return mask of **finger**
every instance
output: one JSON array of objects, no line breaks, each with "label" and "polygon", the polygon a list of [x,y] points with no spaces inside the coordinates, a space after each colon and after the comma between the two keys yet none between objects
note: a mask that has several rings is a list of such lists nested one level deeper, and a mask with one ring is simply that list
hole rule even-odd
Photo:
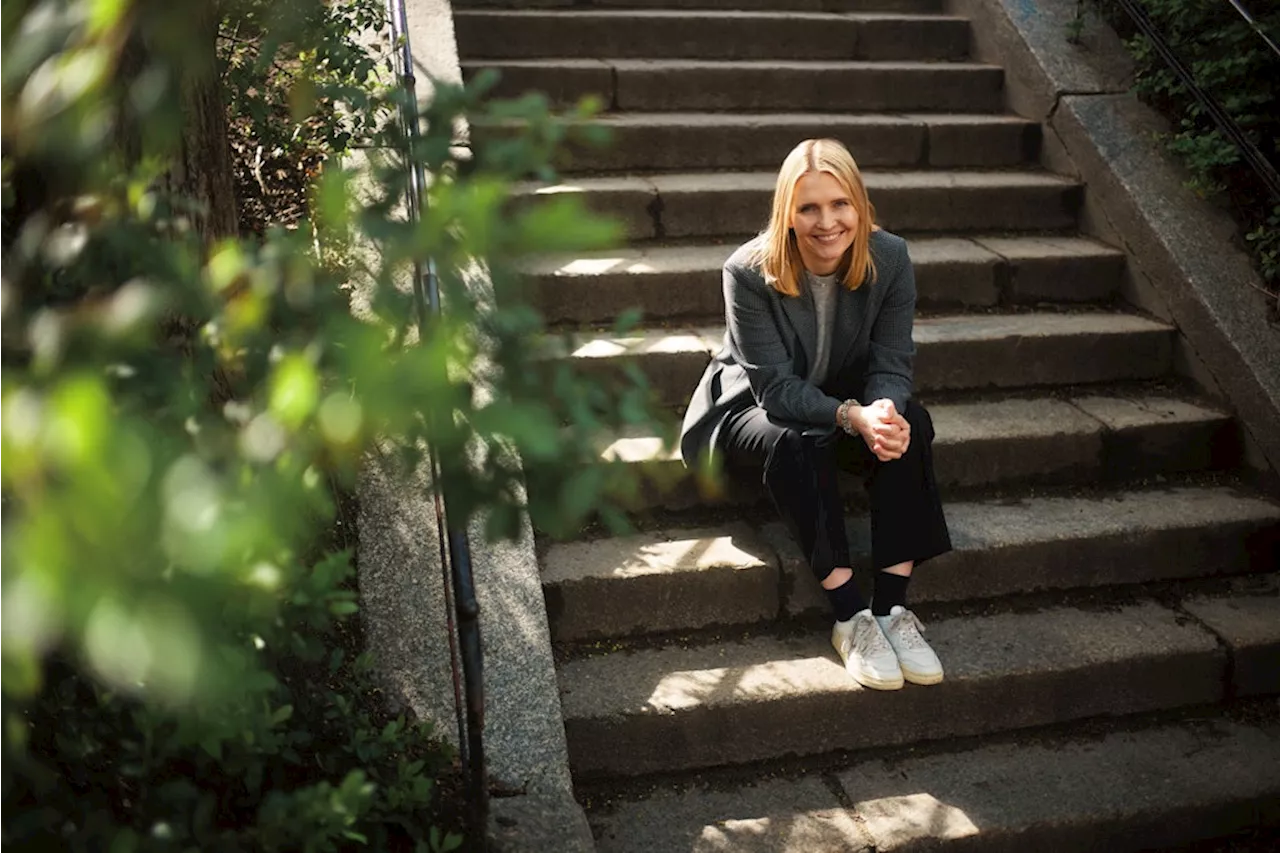
[{"label": "finger", "polygon": [[878,443],[876,449],[878,453],[889,454],[891,457],[896,458],[901,455],[902,449],[897,443]]}]

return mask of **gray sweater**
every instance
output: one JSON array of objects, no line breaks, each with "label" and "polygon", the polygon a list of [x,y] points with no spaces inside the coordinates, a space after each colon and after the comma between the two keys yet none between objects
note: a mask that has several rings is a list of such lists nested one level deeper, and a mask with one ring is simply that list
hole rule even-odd
[{"label": "gray sweater", "polygon": [[810,383],[820,386],[826,381],[831,349],[839,285],[836,274],[819,276],[806,272],[805,283],[816,312],[817,338],[814,355],[807,379]]}]

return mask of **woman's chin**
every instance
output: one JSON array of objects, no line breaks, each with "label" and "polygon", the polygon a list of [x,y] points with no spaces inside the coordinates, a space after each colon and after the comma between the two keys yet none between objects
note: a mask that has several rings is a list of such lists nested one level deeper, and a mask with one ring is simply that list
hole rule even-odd
[{"label": "woman's chin", "polygon": [[835,272],[842,261],[849,247],[847,245],[839,247],[813,246],[806,261],[806,265],[814,274],[825,275]]}]

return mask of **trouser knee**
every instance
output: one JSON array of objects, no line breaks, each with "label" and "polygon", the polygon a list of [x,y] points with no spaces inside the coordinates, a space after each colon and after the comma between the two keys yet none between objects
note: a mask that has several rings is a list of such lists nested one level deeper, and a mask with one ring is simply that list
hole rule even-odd
[{"label": "trouser knee", "polygon": [[910,400],[905,406],[905,410],[902,414],[910,426],[913,441],[918,437],[931,442],[934,437],[934,428],[931,415],[925,407],[914,400]]}]

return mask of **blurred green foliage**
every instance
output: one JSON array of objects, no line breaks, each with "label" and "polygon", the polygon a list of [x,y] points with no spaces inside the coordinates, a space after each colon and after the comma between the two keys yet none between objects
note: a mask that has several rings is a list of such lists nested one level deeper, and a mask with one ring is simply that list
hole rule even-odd
[{"label": "blurred green foliage", "polygon": [[[532,174],[547,178],[557,147],[574,135],[592,138],[589,104],[567,116],[552,116],[541,98],[491,102],[485,87],[438,87],[411,142],[390,121],[398,94],[378,59],[380,7],[369,0],[232,0],[221,7],[219,78],[229,115],[285,161],[308,155],[306,216],[207,244],[193,225],[205,200],[183,196],[171,178],[189,111],[185,59],[205,33],[188,5],[147,0],[6,0],[3,9],[3,141],[4,219],[2,376],[4,844],[32,850],[451,849],[460,839],[431,825],[438,775],[451,759],[425,725],[388,716],[360,642],[349,540],[333,537],[336,499],[348,494],[368,452],[394,452],[407,472],[420,464],[427,439],[440,455],[454,523],[482,517],[490,537],[515,535],[524,511],[551,534],[573,531],[591,514],[621,526],[623,505],[640,484],[624,465],[600,463],[592,436],[598,430],[652,422],[648,390],[639,374],[587,377],[541,351],[544,329],[516,266],[530,253],[601,248],[618,240],[617,225],[585,213],[569,192],[511,204],[511,184]],[[436,262],[446,314],[419,331],[408,281],[413,265]],[[453,136],[460,121],[521,126],[460,155]],[[431,176],[420,223],[402,216],[411,157]]]},{"label": "blurred green foliage", "polygon": [[[1190,187],[1202,195],[1228,200],[1266,284],[1273,293],[1280,291],[1280,207],[1231,141],[1219,131],[1213,119],[1142,34],[1138,32],[1116,0],[1097,0],[1106,18],[1124,38],[1136,62],[1135,91],[1169,118],[1174,128],[1166,144],[1186,165],[1191,175]],[[1201,88],[1211,94],[1273,165],[1280,163],[1280,60],[1254,28],[1229,3],[1216,0],[1144,0],[1143,5],[1155,29],[1162,34]],[[1245,2],[1256,24],[1273,42],[1280,43],[1280,6],[1274,3]]]}]

